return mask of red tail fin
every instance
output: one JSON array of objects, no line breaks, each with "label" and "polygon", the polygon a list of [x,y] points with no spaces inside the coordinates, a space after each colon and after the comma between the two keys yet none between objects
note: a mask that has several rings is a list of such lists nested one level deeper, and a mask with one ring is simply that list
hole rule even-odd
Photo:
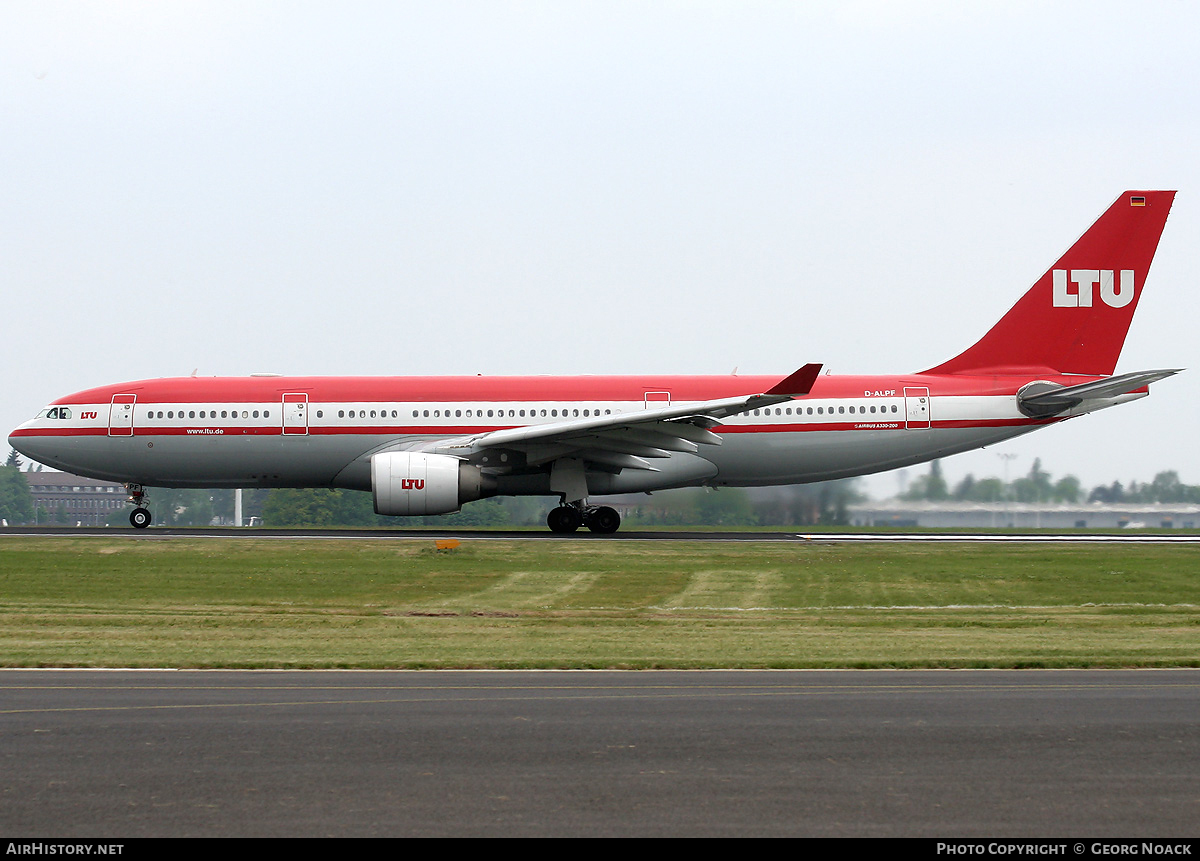
[{"label": "red tail fin", "polygon": [[1121,350],[1174,197],[1175,191],[1128,191],[1123,194],[980,341],[956,357],[923,373],[946,374],[1045,373],[1112,375]]}]

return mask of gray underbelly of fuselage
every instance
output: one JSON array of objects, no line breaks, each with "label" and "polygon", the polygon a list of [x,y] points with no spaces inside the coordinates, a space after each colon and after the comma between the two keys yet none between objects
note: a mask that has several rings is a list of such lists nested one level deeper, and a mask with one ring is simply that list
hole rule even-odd
[{"label": "gray underbelly of fuselage", "polygon": [[720,449],[704,452],[719,470],[712,484],[736,486],[761,486],[815,482],[875,473],[903,467],[997,443],[1037,429],[1031,426],[820,431],[764,434],[727,434]]},{"label": "gray underbelly of fuselage", "polygon": [[[215,435],[209,438],[140,434],[133,437],[104,437],[72,438],[69,448],[55,455],[51,446],[41,462],[59,469],[101,479],[169,487],[338,487],[337,478],[351,462],[371,449],[373,437],[355,436],[283,435],[233,437]],[[373,446],[383,445],[395,438],[380,436]],[[365,484],[357,489],[369,489],[369,470]]]},{"label": "gray underbelly of fuselage", "polygon": [[[333,487],[370,491],[370,455],[383,449],[419,445],[424,438],[353,434],[324,435],[318,434],[199,438],[191,436],[141,434],[131,437],[76,437],[60,449],[50,444],[40,462],[61,470],[102,479],[170,487]],[[702,446],[698,454],[676,454],[668,459],[650,459],[657,471],[626,469],[618,473],[589,471],[589,492],[599,495],[698,485],[756,486],[812,482],[885,471],[996,443],[1033,430],[1037,426],[817,431],[765,433],[726,433],[722,446]],[[548,471],[499,477],[498,492],[506,495],[549,494]]]}]

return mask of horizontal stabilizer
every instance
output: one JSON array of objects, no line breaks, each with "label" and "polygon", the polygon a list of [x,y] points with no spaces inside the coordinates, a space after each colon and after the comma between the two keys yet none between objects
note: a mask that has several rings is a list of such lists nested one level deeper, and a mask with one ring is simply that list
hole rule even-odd
[{"label": "horizontal stabilizer", "polygon": [[1183,369],[1164,369],[1124,374],[1074,386],[1064,387],[1049,383],[1031,383],[1018,392],[1018,406],[1024,414],[1033,417],[1044,417],[1058,414],[1073,408],[1086,400],[1113,398],[1129,393],[1177,373]]}]

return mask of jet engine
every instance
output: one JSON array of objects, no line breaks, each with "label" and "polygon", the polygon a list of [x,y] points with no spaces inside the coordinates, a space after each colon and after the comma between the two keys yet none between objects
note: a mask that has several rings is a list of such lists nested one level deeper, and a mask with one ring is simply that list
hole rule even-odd
[{"label": "jet engine", "polygon": [[479,468],[451,456],[416,452],[393,451],[374,455],[371,459],[371,478],[375,512],[384,515],[436,515],[457,511],[463,503],[478,499],[487,494],[484,490],[485,480]]}]

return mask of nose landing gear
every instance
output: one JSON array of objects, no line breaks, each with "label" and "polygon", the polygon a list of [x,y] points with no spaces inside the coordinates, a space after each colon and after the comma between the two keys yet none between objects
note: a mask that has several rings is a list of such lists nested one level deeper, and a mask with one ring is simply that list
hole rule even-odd
[{"label": "nose landing gear", "polygon": [[139,484],[127,483],[125,487],[129,495],[128,501],[136,507],[130,515],[129,519],[132,526],[137,529],[145,529],[151,524],[152,516],[150,511],[144,507],[146,496],[143,486]]}]

